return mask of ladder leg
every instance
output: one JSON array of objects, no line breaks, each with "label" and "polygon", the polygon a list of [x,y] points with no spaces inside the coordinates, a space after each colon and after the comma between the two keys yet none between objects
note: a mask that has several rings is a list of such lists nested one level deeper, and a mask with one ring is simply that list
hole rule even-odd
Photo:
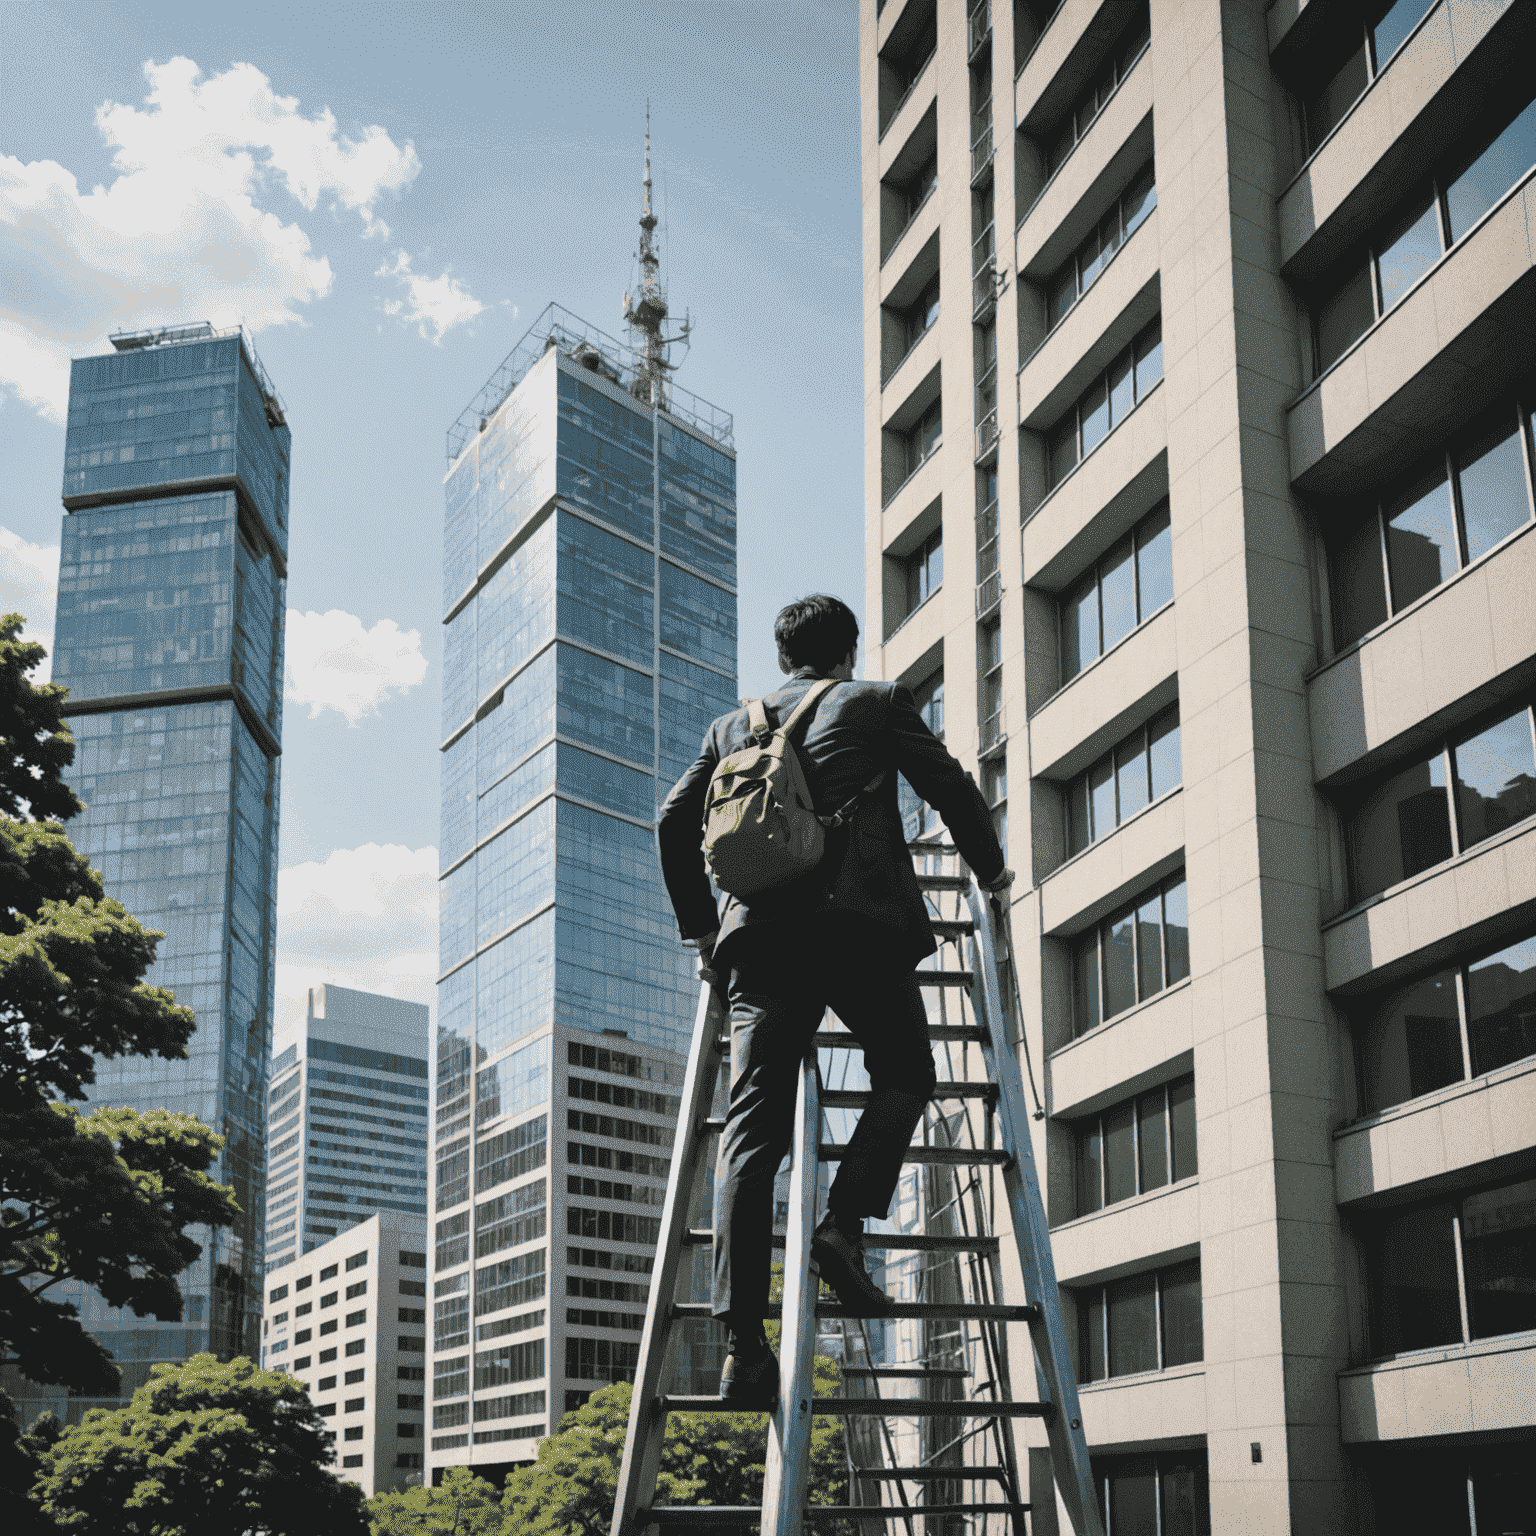
[{"label": "ladder leg", "polygon": [[789,1205],[784,1264],[784,1291],[780,1356],[781,1388],[779,1405],[770,1419],[766,1451],[761,1536],[801,1536],[808,1478],[811,1434],[812,1372],[816,1332],[815,1303],[818,1280],[810,1271],[809,1250],[816,1217],[818,1154],[821,1119],[816,1051],[813,1047],[802,1061],[795,1114]]},{"label": "ladder leg", "polygon": [[663,1374],[668,1362],[671,1321],[683,1245],[691,1221],[695,1176],[706,1138],[704,1124],[712,1108],[719,1068],[716,1042],[727,1026],[724,1005],[712,986],[702,986],[682,1096],[682,1102],[637,1368],[611,1531],[612,1536],[640,1536],[635,1513],[652,1505],[659,1473],[667,1419],[658,1404],[665,1387]]},{"label": "ladder leg", "polygon": [[1010,1207],[1027,1298],[1038,1306],[1038,1318],[1030,1326],[1042,1398],[1055,1409],[1045,1419],[1056,1484],[1077,1536],[1105,1536],[1093,1482],[1074,1373],[1060,1307],[1059,1291],[1016,1056],[1003,1008],[989,905],[973,881],[970,893],[974,949],[984,1017],[983,1052],[999,1093],[997,1112],[1004,1143],[1014,1156],[1004,1171],[1004,1186]]}]

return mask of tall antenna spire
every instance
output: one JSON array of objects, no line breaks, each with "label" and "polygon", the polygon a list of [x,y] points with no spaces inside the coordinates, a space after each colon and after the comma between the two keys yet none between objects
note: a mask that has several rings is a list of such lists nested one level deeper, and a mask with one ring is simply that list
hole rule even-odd
[{"label": "tall antenna spire", "polygon": [[686,315],[676,336],[664,337],[663,330],[668,314],[666,292],[659,275],[660,260],[654,238],[658,220],[653,210],[650,131],[650,105],[647,101],[642,212],[639,222],[641,233],[637,257],[641,271],[638,296],[626,291],[623,310],[626,322],[640,334],[641,368],[632,393],[657,408],[665,408],[665,375],[678,366],[667,359],[670,345],[687,341],[691,329]]}]

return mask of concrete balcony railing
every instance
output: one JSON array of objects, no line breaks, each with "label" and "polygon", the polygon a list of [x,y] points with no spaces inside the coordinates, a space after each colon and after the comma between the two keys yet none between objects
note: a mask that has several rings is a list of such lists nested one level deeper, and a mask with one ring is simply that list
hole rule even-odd
[{"label": "concrete balcony railing", "polygon": [[1522,912],[1536,911],[1536,821],[1527,820],[1322,925],[1325,985],[1333,993],[1371,990],[1441,963],[1481,942],[1493,942],[1518,928]]},{"label": "concrete balcony railing", "polygon": [[1288,434],[1293,484],[1305,494],[1339,497],[1375,489],[1407,460],[1418,457],[1426,444],[1440,443],[1511,387],[1536,347],[1536,175],[1534,170],[1288,409]]},{"label": "concrete balcony railing", "polygon": [[1091,1214],[1054,1226],[1050,1239],[1058,1278],[1062,1284],[1101,1283],[1152,1264],[1178,1262],[1197,1253],[1200,1239],[1198,1182],[1194,1178],[1107,1206]]},{"label": "concrete balcony railing", "polygon": [[1307,691],[1316,778],[1321,781],[1367,773],[1376,759],[1430,745],[1454,726],[1502,700],[1528,690],[1536,673],[1536,624],[1532,618],[1532,594],[1536,592],[1536,523],[1531,524],[1318,670],[1308,680]]},{"label": "concrete balcony railing", "polygon": [[995,406],[981,418],[976,427],[975,458],[978,465],[989,462],[997,456],[999,441],[998,412]]},{"label": "concrete balcony railing", "polygon": [[1202,1363],[1155,1373],[1127,1377],[1078,1387],[1085,1435],[1090,1445],[1128,1445],[1205,1436],[1207,1426],[1205,1369]]},{"label": "concrete balcony railing", "polygon": [[1015,122],[1023,130],[1038,134],[1058,121],[1102,64],[1135,12],[1136,0],[1064,0],[1052,16],[1015,79]]},{"label": "concrete balcony railing", "polygon": [[1459,1082],[1343,1127],[1334,1133],[1335,1193],[1341,1206],[1379,1198],[1528,1150],[1536,1122],[1536,1061],[1525,1059],[1470,1081]]},{"label": "concrete balcony railing", "polygon": [[1194,1023],[1191,983],[1185,981],[1173,986],[1052,1052],[1047,1060],[1050,1112],[1055,1117],[1085,1115],[1131,1096],[1147,1086],[1193,1067]]},{"label": "concrete balcony railing", "polygon": [[1184,798],[1180,790],[1171,791],[1072,858],[1040,881],[1041,923],[1046,934],[1060,935],[1082,932],[1138,892],[1183,864],[1185,843]]},{"label": "concrete balcony railing", "polygon": [[1525,1333],[1419,1352],[1346,1370],[1338,1374],[1342,1440],[1347,1444],[1400,1441],[1431,1436],[1528,1429],[1536,1422],[1532,1389],[1536,1374],[1536,1337]]}]

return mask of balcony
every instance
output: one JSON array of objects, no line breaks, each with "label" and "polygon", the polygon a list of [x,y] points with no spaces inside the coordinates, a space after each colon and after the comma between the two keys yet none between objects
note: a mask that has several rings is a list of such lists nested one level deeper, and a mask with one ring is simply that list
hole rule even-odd
[{"label": "balcony", "polygon": [[990,37],[992,25],[991,0],[976,0],[971,9],[968,18],[968,62],[973,62]]},{"label": "balcony", "polygon": [[[1082,1115],[1096,1111],[1192,1067],[1195,1030],[1192,983],[1182,981],[1081,1036],[1057,1047],[1046,1059],[1053,1116]],[[1063,998],[1067,1019],[1066,1029],[1070,1030],[1070,998]]]},{"label": "balcony", "polygon": [[994,226],[989,224],[983,232],[973,243],[973,324],[984,324],[995,313],[997,297]]},{"label": "balcony", "polygon": [[1405,1440],[1435,1435],[1527,1430],[1532,1422],[1531,1382],[1536,1363],[1536,1338],[1527,1332],[1403,1355],[1341,1372],[1338,1378],[1342,1440],[1347,1444]]},{"label": "balcony", "polygon": [[978,465],[987,463],[996,458],[1000,438],[997,407],[993,407],[976,425],[976,434],[975,458]]},{"label": "balcony", "polygon": [[990,169],[994,156],[993,126],[991,120],[991,105],[989,101],[985,107],[986,121],[973,138],[971,153],[971,182],[974,187]]},{"label": "balcony", "polygon": [[980,755],[985,756],[1003,746],[1007,739],[1005,716],[1005,706],[1000,708],[980,724],[978,750]]},{"label": "balcony", "polygon": [[987,617],[1000,606],[1002,593],[1000,572],[994,571],[979,582],[976,591],[976,612],[978,620]]}]

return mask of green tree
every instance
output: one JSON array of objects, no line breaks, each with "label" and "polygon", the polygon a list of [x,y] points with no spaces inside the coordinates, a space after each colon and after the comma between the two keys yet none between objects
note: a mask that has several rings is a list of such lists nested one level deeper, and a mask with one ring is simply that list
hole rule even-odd
[{"label": "green tree", "polygon": [[[183,1314],[176,1277],[202,1250],[185,1230],[190,1224],[228,1225],[237,1213],[233,1193],[208,1175],[224,1142],[192,1116],[106,1107],[86,1116],[75,1105],[94,1078],[94,1058],[131,1055],[184,1059],[195,1019],[168,990],[142,983],[163,935],[145,928],[104,890],[100,875],[74,850],[59,823],[82,807],[62,777],[75,749],[61,710],[67,689],[33,684],[30,675],[46,654],[42,646],[20,641],[21,617],[0,617],[0,1353],[30,1378],[86,1392],[116,1392],[119,1375],[106,1350],[81,1327],[74,1307],[47,1294],[65,1280],[93,1285],[109,1304],[174,1322]],[[19,1463],[0,1458],[0,1477]]]},{"label": "green tree", "polygon": [[500,1536],[504,1529],[500,1493],[491,1483],[464,1467],[447,1468],[440,1486],[385,1491],[368,1502],[367,1510],[373,1536]]},{"label": "green tree", "polygon": [[84,1536],[201,1536],[214,1532],[280,1536],[367,1536],[363,1491],[329,1471],[333,1437],[302,1386],[286,1375],[261,1370],[243,1356],[225,1364],[204,1352],[177,1366],[159,1364],[126,1406],[116,1410],[94,1409],[41,1453],[33,1497],[60,1530]]}]

